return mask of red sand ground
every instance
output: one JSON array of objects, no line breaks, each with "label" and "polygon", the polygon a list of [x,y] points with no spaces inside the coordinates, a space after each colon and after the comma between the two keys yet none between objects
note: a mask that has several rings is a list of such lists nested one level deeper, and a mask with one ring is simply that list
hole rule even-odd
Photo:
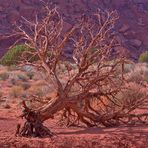
[{"label": "red sand ground", "polygon": [[56,120],[50,120],[46,121],[45,125],[58,135],[51,138],[30,138],[16,137],[14,136],[16,128],[16,124],[23,121],[17,117],[21,114],[20,110],[16,107],[12,107],[12,105],[10,109],[0,109],[0,148],[50,148],[100,148],[133,148],[147,148],[148,146],[148,126],[138,127],[129,127],[107,128],[77,128],[79,127],[63,128],[61,127],[56,124]]}]

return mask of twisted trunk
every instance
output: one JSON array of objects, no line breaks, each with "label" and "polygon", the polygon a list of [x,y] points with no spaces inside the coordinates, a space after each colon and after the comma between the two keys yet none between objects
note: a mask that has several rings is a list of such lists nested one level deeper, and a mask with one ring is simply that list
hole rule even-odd
[{"label": "twisted trunk", "polygon": [[46,105],[39,109],[40,110],[34,111],[32,110],[26,106],[25,102],[23,102],[23,105],[24,109],[22,117],[23,117],[27,120],[26,121],[21,129],[20,130],[20,125],[17,125],[16,137],[18,134],[18,136],[33,137],[49,137],[53,136],[53,133],[46,127],[43,124],[44,121],[50,118],[53,118],[53,115],[57,112],[61,110],[65,107],[63,99],[59,97],[58,97],[53,100],[52,100]]},{"label": "twisted trunk", "polygon": [[44,106],[40,109],[39,109],[38,113],[39,111],[39,120],[43,121],[42,122],[50,118],[52,118],[55,113],[61,110],[65,107],[64,99],[60,98],[62,97],[58,97],[54,99],[49,102],[48,104]]}]

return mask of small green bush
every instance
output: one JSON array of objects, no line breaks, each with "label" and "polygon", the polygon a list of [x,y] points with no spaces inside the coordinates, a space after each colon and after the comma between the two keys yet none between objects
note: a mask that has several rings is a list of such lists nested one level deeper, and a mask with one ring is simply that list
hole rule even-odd
[{"label": "small green bush", "polygon": [[142,53],[139,58],[139,62],[146,63],[148,63],[148,51],[145,51],[147,52]]},{"label": "small green bush", "polygon": [[[0,60],[0,64],[8,66],[14,65],[18,64],[21,59],[21,56],[24,51],[32,51],[35,49],[31,49],[29,48],[24,45],[16,45],[16,46],[8,50],[8,51]],[[30,60],[28,61],[34,61],[38,59],[38,56],[37,56],[30,58],[32,55],[25,55],[25,58],[28,59]]]},{"label": "small green bush", "polygon": [[18,60],[19,60],[20,56],[21,55],[24,50],[25,52],[26,47],[23,45],[16,45],[16,46],[8,50],[8,52],[1,58],[0,63],[0,64],[10,66],[10,65],[14,65],[17,64]]}]

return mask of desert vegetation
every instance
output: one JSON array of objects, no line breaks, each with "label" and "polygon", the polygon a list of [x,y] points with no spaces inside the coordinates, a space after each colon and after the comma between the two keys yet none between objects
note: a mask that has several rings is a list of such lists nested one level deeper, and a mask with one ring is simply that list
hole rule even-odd
[{"label": "desert vegetation", "polygon": [[139,58],[139,62],[146,63],[148,63],[148,51],[145,51],[147,52],[142,53]]},{"label": "desert vegetation", "polygon": [[[29,21],[24,18],[22,24],[16,28],[16,33],[21,36],[18,42],[25,39],[25,45],[21,46],[21,53],[17,62],[19,69],[15,75],[12,75],[12,71],[4,70],[0,73],[0,81],[10,81],[11,83],[9,95],[14,98],[22,98],[22,104],[24,108],[22,116],[27,120],[22,127],[18,126],[18,130],[16,134],[20,136],[33,137],[40,137],[53,136],[53,133],[43,125],[43,122],[50,118],[54,118],[55,113],[60,113],[60,122],[65,124],[67,126],[80,125],[82,124],[89,127],[95,126],[104,127],[102,126],[109,127],[119,126],[125,124],[129,124],[133,125],[140,124],[148,124],[148,112],[139,113],[140,108],[144,108],[147,102],[147,81],[148,67],[147,63],[142,63],[136,64],[117,54],[112,55],[112,49],[120,45],[116,39],[116,35],[114,31],[114,26],[118,16],[116,11],[107,12],[105,11],[99,11],[94,15],[95,21],[84,16],[71,28],[67,32],[63,34],[64,21],[56,8],[50,9],[46,6],[46,12],[41,19],[36,18],[34,22]],[[13,60],[15,64],[16,59],[12,60],[11,53],[2,58],[1,63],[9,65]],[[72,51],[71,60],[67,60],[65,57],[64,48],[70,48]],[[34,71],[24,72],[23,70],[24,66],[28,66]],[[16,46],[15,50],[20,50],[20,46]],[[55,96],[50,96],[51,92],[55,92]]]}]

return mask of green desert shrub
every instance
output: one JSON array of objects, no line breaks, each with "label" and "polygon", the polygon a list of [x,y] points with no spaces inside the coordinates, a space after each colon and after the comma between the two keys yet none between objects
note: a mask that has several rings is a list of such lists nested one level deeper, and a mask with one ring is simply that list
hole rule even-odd
[{"label": "green desert shrub", "polygon": [[[37,54],[34,54],[34,57],[32,53],[36,52],[36,50],[32,48],[30,48],[24,45],[17,45],[13,47],[14,48],[9,49],[7,53],[0,59],[0,64],[3,65],[9,66],[16,65],[20,62],[18,61],[21,61],[22,53],[23,55],[23,56],[27,61],[32,62],[39,60],[39,58]],[[49,56],[51,59],[53,55],[52,54],[49,50],[47,53],[48,58]],[[25,54],[24,52],[25,50]]]},{"label": "green desert shrub", "polygon": [[[24,45],[16,45],[16,46],[8,50],[8,51],[0,60],[0,64],[10,66],[10,65],[14,65],[18,64],[21,59],[21,56],[24,51],[32,51],[32,52],[36,50],[29,48]],[[33,57],[30,56],[33,56],[26,53],[25,55],[24,55],[27,60],[28,58],[30,62],[35,61],[39,58],[38,57],[37,55]]]},{"label": "green desert shrub", "polygon": [[148,63],[148,51],[145,51],[147,52],[142,53],[139,58],[139,62],[146,63]]},{"label": "green desert shrub", "polygon": [[25,52],[26,47],[23,45],[16,45],[16,46],[8,50],[8,51],[2,58],[1,57],[0,64],[4,65],[8,65],[8,66],[17,64],[18,61],[20,56],[21,55],[24,50]]}]

